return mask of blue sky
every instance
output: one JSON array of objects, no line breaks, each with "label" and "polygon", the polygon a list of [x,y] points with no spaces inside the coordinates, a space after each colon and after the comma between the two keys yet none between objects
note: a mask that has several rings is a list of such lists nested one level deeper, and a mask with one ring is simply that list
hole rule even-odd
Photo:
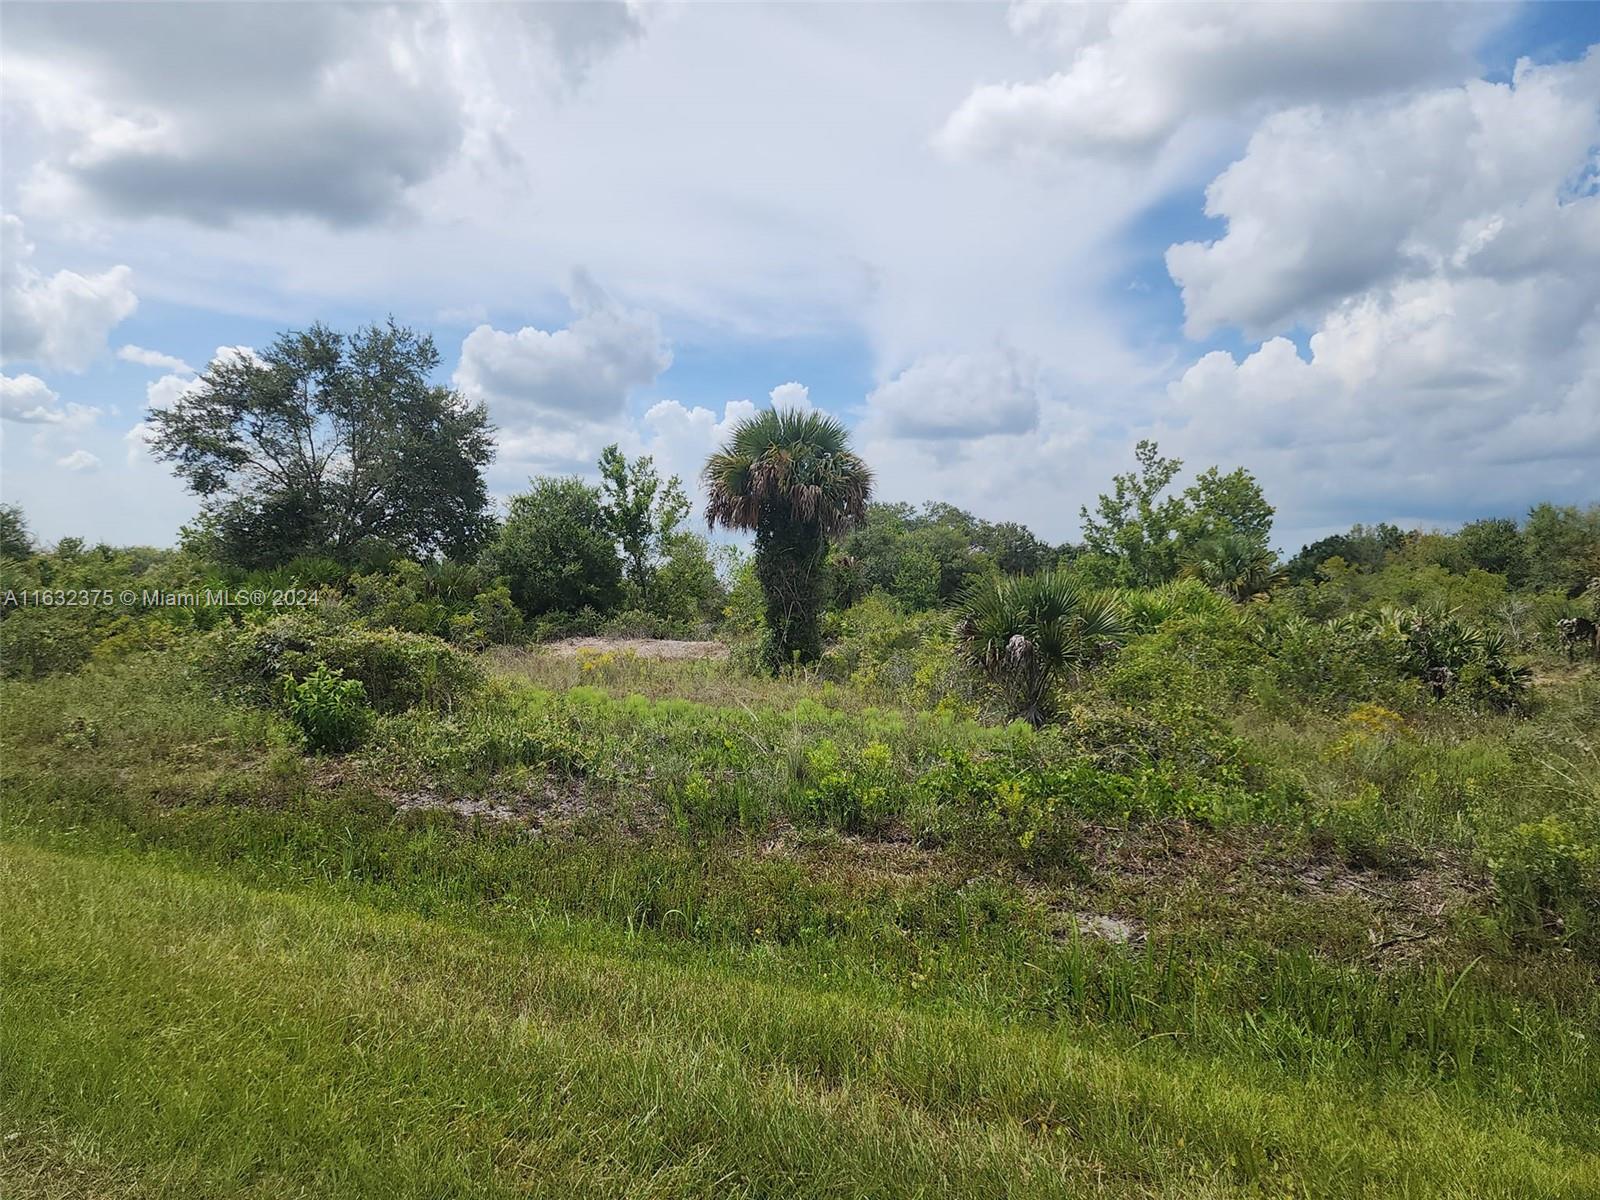
[{"label": "blue sky", "polygon": [[221,347],[264,347],[278,331],[320,320],[344,328],[391,315],[436,335],[442,380],[487,403],[503,437],[490,485],[505,496],[535,472],[584,470],[607,441],[650,453],[688,479],[733,420],[774,399],[828,408],[849,420],[887,499],[946,499],[1061,540],[1145,435],[1190,464],[1251,467],[1280,509],[1275,539],[1285,549],[1359,519],[1444,526],[1533,503],[1600,501],[1600,76],[1600,5],[1057,5],[1009,4],[318,6],[7,5],[0,200],[6,219],[0,492],[43,534],[169,544],[196,504],[143,449],[137,431],[150,406],[171,403]]}]

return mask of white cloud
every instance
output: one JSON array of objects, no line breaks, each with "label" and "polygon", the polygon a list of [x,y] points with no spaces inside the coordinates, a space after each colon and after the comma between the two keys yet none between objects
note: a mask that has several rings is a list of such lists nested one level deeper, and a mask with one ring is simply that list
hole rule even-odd
[{"label": "white cloud", "polygon": [[71,371],[81,371],[106,349],[106,337],[112,328],[135,311],[138,302],[131,286],[131,269],[123,264],[96,275],[84,275],[63,269],[48,277],[29,263],[35,247],[27,240],[21,220],[7,213],[0,217],[0,356],[7,362],[26,361]]},{"label": "white cloud", "polygon": [[150,448],[154,441],[156,433],[155,427],[148,421],[141,420],[123,435],[128,465],[135,466],[151,461]]},{"label": "white cloud", "polygon": [[191,375],[195,373],[192,367],[178,357],[130,344],[125,344],[117,350],[117,357],[121,360],[152,368]]},{"label": "white cloud", "polygon": [[511,426],[538,419],[564,426],[613,422],[621,416],[631,390],[651,384],[672,362],[672,353],[654,313],[622,308],[581,273],[575,277],[568,294],[575,316],[567,328],[548,332],[529,326],[507,333],[482,324],[466,337],[453,381],[469,398],[486,400],[497,420]]},{"label": "white cloud", "polygon": [[1003,348],[988,353],[933,356],[920,360],[877,389],[867,398],[868,422],[880,434],[919,439],[973,439],[995,434],[1020,434],[1036,429],[1041,408],[1036,364],[1008,348]]},{"label": "white cloud", "polygon": [[59,406],[59,395],[37,377],[29,374],[14,376],[0,375],[0,417],[24,423],[56,423],[64,420],[64,414]]},{"label": "white cloud", "polygon": [[[712,410],[699,406],[687,406],[672,400],[657,402],[644,415],[642,449],[650,453],[663,477],[676,474],[683,480],[690,495],[698,497],[700,472],[707,457],[721,447],[738,423],[755,415],[760,410],[752,401],[740,399],[725,403],[720,419]],[[800,385],[789,384],[774,389],[774,393]]]},{"label": "white cloud", "polygon": [[94,470],[100,468],[101,460],[91,452],[80,448],[56,460],[59,467],[74,472],[81,472]]},{"label": "white cloud", "polygon": [[1259,112],[1263,106],[1352,99],[1460,76],[1469,66],[1477,41],[1508,11],[1504,6],[1406,5],[1349,2],[1289,4],[1225,3],[1127,4],[1083,7],[1029,3],[1013,7],[1011,26],[1020,34],[1042,40],[1070,61],[1044,80],[984,85],[975,89],[945,123],[936,140],[943,149],[958,156],[1036,158],[1154,150],[1187,122]]},{"label": "white cloud", "polygon": [[24,178],[26,194],[38,204],[66,202],[122,216],[170,216],[219,227],[250,217],[310,217],[340,228],[362,225],[409,209],[415,190],[449,168],[464,147],[493,151],[498,107],[478,94],[463,58],[475,38],[496,38],[513,49],[525,74],[575,87],[603,57],[642,34],[641,18],[630,3],[510,6],[504,11],[464,12],[440,5],[362,5],[244,3],[193,8],[179,4],[99,7],[92,14],[51,5],[24,6],[8,13],[5,61],[9,99],[48,139],[49,151]]},{"label": "white cloud", "polygon": [[1261,333],[1284,327],[1365,289],[1432,275],[1510,279],[1543,273],[1565,275],[1600,256],[1600,204],[1592,194],[1573,194],[1573,183],[1594,167],[1600,131],[1600,55],[1592,52],[1582,62],[1539,67],[1521,64],[1511,85],[1480,82],[1424,93],[1396,105],[1366,105],[1346,110],[1298,109],[1271,118],[1255,133],[1244,156],[1215,180],[1207,191],[1207,212],[1228,222],[1226,234],[1211,243],[1183,243],[1168,250],[1168,267],[1183,291],[1189,331],[1200,336],[1228,323]]},{"label": "white cloud", "polygon": [[810,400],[808,387],[798,382],[791,381],[773,388],[769,393],[769,399],[772,407],[798,410],[802,412],[812,411],[815,407]]},{"label": "white cloud", "polygon": [[1536,496],[1592,498],[1600,470],[1600,196],[1592,177],[1600,138],[1600,60],[1593,52],[1584,63],[1518,68],[1513,85],[1476,83],[1340,113],[1298,112],[1269,120],[1211,191],[1214,206],[1230,220],[1228,234],[1210,245],[1174,247],[1169,256],[1197,330],[1228,323],[1267,332],[1298,319],[1314,324],[1305,355],[1284,337],[1271,338],[1241,360],[1217,351],[1196,362],[1171,386],[1173,447],[1193,456],[1230,456],[1253,466],[1297,523],[1308,526],[1406,514],[1425,520],[1518,510]]}]

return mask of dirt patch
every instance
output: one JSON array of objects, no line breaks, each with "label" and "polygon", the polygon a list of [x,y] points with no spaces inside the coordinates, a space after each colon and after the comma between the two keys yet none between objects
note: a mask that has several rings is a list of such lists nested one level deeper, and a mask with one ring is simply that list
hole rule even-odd
[{"label": "dirt patch", "polygon": [[556,656],[570,658],[588,654],[630,654],[642,659],[661,660],[719,660],[728,658],[729,648],[724,642],[662,639],[586,637],[575,637],[544,644],[543,649]]},{"label": "dirt patch", "polygon": [[1486,880],[1466,862],[1444,854],[1383,869],[1358,866],[1296,843],[1281,831],[1262,829],[1207,829],[1178,822],[1086,829],[1082,850],[1096,880],[1100,911],[1133,910],[1158,926],[1175,921],[1187,927],[1250,928],[1274,941],[1297,928],[1316,929],[1321,950],[1349,960],[1363,959],[1377,968],[1392,966],[1434,953],[1439,944],[1450,940],[1453,915],[1484,908],[1490,889]]}]

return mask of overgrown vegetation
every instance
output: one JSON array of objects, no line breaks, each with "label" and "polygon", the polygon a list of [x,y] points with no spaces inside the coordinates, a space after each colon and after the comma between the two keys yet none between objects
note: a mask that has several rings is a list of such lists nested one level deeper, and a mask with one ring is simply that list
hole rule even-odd
[{"label": "overgrown vegetation", "polygon": [[[1591,1133],[1600,1115],[1600,667],[1565,631],[1600,616],[1600,511],[1550,509],[1443,534],[1357,527],[1280,565],[1265,547],[1271,512],[1247,473],[1206,471],[1173,497],[1178,468],[1148,444],[1071,547],[943,506],[867,505],[870,478],[833,429],[773,417],[712,461],[716,519],[757,532],[757,559],[724,563],[684,529],[681,487],[610,449],[601,484],[538,479],[469,560],[412,560],[378,546],[262,567],[213,561],[193,538],[181,551],[35,544],[19,512],[2,514],[0,836],[21,935],[4,941],[8,1131],[0,1181],[22,1192],[70,1180],[135,1179],[148,1194],[523,1194],[534,1192],[973,1194],[1585,1196],[1600,1184]],[[572,653],[537,645],[553,635],[609,629],[720,635],[728,655],[655,662],[620,644]],[[399,1118],[416,1153],[392,1153]]]}]

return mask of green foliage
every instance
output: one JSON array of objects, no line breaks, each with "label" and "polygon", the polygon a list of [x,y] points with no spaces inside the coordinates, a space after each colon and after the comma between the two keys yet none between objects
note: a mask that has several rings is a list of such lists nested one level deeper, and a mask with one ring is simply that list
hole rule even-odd
[{"label": "green foliage", "polygon": [[261,700],[284,675],[301,682],[324,665],[363,687],[367,699],[379,712],[395,712],[417,705],[450,708],[472,693],[484,680],[483,666],[437,637],[389,629],[373,630],[346,623],[326,613],[310,617],[296,613],[257,625],[217,630],[198,641],[191,654],[202,675],[217,687]]},{"label": "green foliage", "polygon": [[1261,541],[1240,532],[1226,531],[1208,537],[1194,544],[1183,554],[1181,571],[1185,576],[1197,579],[1236,602],[1242,603],[1266,592],[1280,579],[1275,556]]},{"label": "green foliage", "polygon": [[1116,596],[1124,611],[1130,633],[1151,633],[1165,623],[1178,617],[1227,614],[1228,604],[1218,593],[1199,579],[1187,578],[1172,581],[1149,589],[1131,588],[1117,590]]},{"label": "green foliage", "polygon": [[604,615],[616,609],[622,598],[622,566],[598,491],[575,477],[561,478],[546,477],[533,480],[531,490],[511,498],[508,515],[495,540],[486,549],[483,562],[490,573],[505,578],[517,607],[529,621],[553,614],[572,614],[587,608]]},{"label": "green foliage", "polygon": [[105,627],[98,627],[79,612],[70,609],[34,607],[10,611],[0,622],[0,675],[9,678],[35,678],[59,671],[72,671],[87,662]]},{"label": "green foliage", "polygon": [[343,670],[331,670],[326,663],[319,662],[314,669],[299,680],[287,672],[279,678],[280,695],[286,712],[301,732],[308,750],[342,752],[352,750],[362,742],[370,726],[372,713],[367,703],[365,688],[359,680],[343,678]]},{"label": "green foliage", "polygon": [[1025,527],[1014,523],[989,523],[949,504],[928,503],[919,510],[902,503],[875,503],[868,506],[862,525],[846,534],[830,566],[834,574],[834,605],[845,609],[872,591],[882,591],[910,609],[932,608],[957,598],[977,577],[998,572],[1012,574],[1034,573],[1052,564],[1055,553]]},{"label": "green foliage", "polygon": [[698,625],[714,622],[721,612],[727,593],[713,560],[711,548],[706,539],[694,533],[679,531],[666,538],[663,543],[664,560],[656,566],[648,592],[649,609],[671,628],[687,631]]},{"label": "green foliage", "polygon": [[598,465],[601,481],[601,509],[605,526],[620,547],[628,581],[648,599],[655,570],[667,551],[667,545],[688,513],[689,504],[677,475],[662,483],[648,454],[629,461],[613,443],[602,450]]},{"label": "green foliage", "polygon": [[1594,840],[1594,829],[1582,834],[1559,816],[1548,815],[1536,821],[1524,822],[1491,839],[1486,847],[1486,859],[1502,898],[1521,928],[1553,932],[1591,949],[1600,948],[1600,843]]},{"label": "green foliage", "polygon": [[1121,643],[1124,636],[1124,615],[1114,598],[1090,593],[1061,571],[1030,576],[986,579],[973,586],[961,599],[956,635],[966,660],[984,674],[1001,698],[1009,715],[1037,726],[1054,716],[1058,691],[1073,675],[1092,665]]},{"label": "green foliage", "polygon": [[391,628],[409,632],[429,634],[457,644],[472,647],[520,641],[523,632],[521,617],[505,584],[492,582],[481,567],[447,561],[420,564],[402,560],[386,571],[354,574],[349,581],[346,602],[359,621],[374,629]]},{"label": "green foliage", "polygon": [[1144,439],[1135,448],[1138,470],[1114,477],[1112,493],[1099,496],[1093,516],[1086,506],[1080,513],[1084,540],[1089,555],[1114,562],[1117,583],[1149,587],[1175,578],[1183,561],[1200,553],[1199,548],[1227,537],[1249,547],[1251,554],[1272,557],[1266,548],[1274,512],[1250,473],[1241,468],[1223,476],[1216,467],[1208,468],[1180,495],[1165,494],[1182,467],[1181,460],[1162,458],[1155,443]]},{"label": "green foliage", "polygon": [[770,670],[817,661],[822,652],[820,619],[827,588],[825,568],[829,541],[863,520],[872,485],[872,472],[849,448],[849,434],[841,422],[816,411],[768,409],[737,424],[723,447],[708,459],[703,472],[709,525],[755,532],[755,570],[766,601],[763,660]]},{"label": "green foliage", "polygon": [[24,559],[32,555],[35,549],[33,538],[29,530],[21,507],[14,504],[0,504],[0,558]]},{"label": "green foliage", "polygon": [[900,780],[894,769],[890,746],[874,740],[857,749],[843,750],[830,738],[821,738],[806,750],[800,775],[799,803],[802,812],[821,823],[848,833],[879,833],[903,806],[903,798],[895,793]]},{"label": "green foliage", "polygon": [[225,562],[248,567],[272,566],[302,555],[323,553],[351,562],[365,543],[378,542],[412,556],[474,553],[486,530],[487,494],[481,471],[494,455],[493,435],[485,407],[428,381],[440,360],[431,338],[390,322],[343,335],[319,324],[305,331],[284,332],[258,357],[238,351],[219,356],[173,406],[152,411],[153,449],[206,504],[196,537]]},{"label": "green foliage", "polygon": [[824,677],[848,683],[852,690],[875,701],[928,710],[964,714],[975,712],[977,697],[969,675],[957,657],[952,617],[945,611],[907,611],[885,594],[877,591],[850,608],[829,617],[829,648],[822,662]]},{"label": "green foliage", "polygon": [[1521,587],[1528,579],[1528,556],[1526,543],[1516,521],[1509,518],[1490,518],[1466,523],[1455,536],[1454,541],[1459,550],[1464,566],[1501,576],[1513,587]]},{"label": "green foliage", "polygon": [[1592,578],[1600,577],[1600,503],[1583,508],[1542,503],[1531,510],[1522,530],[1527,559],[1529,584],[1538,589],[1563,591],[1569,595],[1580,594]]},{"label": "green foliage", "polygon": [[1348,533],[1329,536],[1303,547],[1297,555],[1286,564],[1286,573],[1292,581],[1306,582],[1319,577],[1324,563],[1331,559],[1339,559],[1342,564],[1368,570],[1375,570],[1383,565],[1388,555],[1404,546],[1406,536],[1399,528],[1391,524],[1381,523],[1371,527],[1355,524]]}]

